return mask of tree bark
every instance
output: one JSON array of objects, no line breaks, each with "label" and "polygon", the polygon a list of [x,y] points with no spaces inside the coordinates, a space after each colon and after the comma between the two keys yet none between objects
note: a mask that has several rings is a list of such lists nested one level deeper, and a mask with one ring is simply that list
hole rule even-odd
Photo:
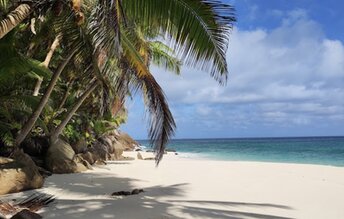
[{"label": "tree bark", "polygon": [[33,92],[33,96],[38,96],[39,92],[43,79],[44,78],[40,77],[38,78],[37,79],[36,84]]},{"label": "tree bark", "polygon": [[44,61],[44,62],[41,64],[47,68],[49,67],[49,64],[53,55],[53,54],[58,46],[59,46],[60,38],[61,40],[61,35],[57,35],[59,36],[56,36],[50,48],[49,52],[48,52]]},{"label": "tree bark", "polygon": [[[59,46],[60,38],[61,40],[61,35],[57,35],[59,36],[56,36],[49,50],[43,63],[42,64],[44,67],[49,68],[49,64],[53,55],[53,54],[58,46]],[[43,79],[42,77],[39,77],[37,80],[36,84],[34,89],[33,96],[38,96],[39,92]]]},{"label": "tree bark", "polygon": [[4,19],[0,21],[0,39],[2,38],[13,29],[18,25],[26,18],[28,17],[31,12],[31,7],[27,4],[20,4],[20,5],[8,14]]},{"label": "tree bark", "polygon": [[55,86],[60,75],[64,69],[65,67],[74,55],[76,52],[76,48],[75,50],[71,52],[67,58],[60,64],[57,70],[53,75],[50,81],[47,89],[41,99],[39,104],[36,109],[32,114],[30,118],[24,125],[18,134],[15,140],[15,144],[18,148],[20,145],[29,133],[35,124],[40,115],[48,101],[51,94]]},{"label": "tree bark", "polygon": [[50,136],[51,144],[52,144],[57,140],[59,136],[74,114],[79,108],[86,99],[96,88],[99,84],[99,82],[97,81],[95,81],[86,89],[82,95],[77,101],[72,108],[68,111],[66,116],[56,129],[51,133],[51,138]]},{"label": "tree bark", "polygon": [[56,111],[60,111],[63,107],[66,102],[67,99],[70,91],[72,89],[73,81],[74,83],[73,79],[72,81],[68,83],[66,91]]}]

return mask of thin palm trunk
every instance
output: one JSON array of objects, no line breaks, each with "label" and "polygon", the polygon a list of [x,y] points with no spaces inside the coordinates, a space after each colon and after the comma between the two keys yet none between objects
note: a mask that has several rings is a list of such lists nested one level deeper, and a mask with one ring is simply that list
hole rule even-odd
[{"label": "thin palm trunk", "polygon": [[49,50],[49,52],[48,52],[44,61],[42,64],[47,68],[49,67],[49,64],[53,55],[53,53],[54,53],[56,49],[59,45],[61,39],[61,35],[60,34],[56,36]]},{"label": "thin palm trunk", "polygon": [[57,112],[61,110],[66,102],[70,91],[71,91],[74,80],[72,80],[72,81],[68,83],[66,91],[56,111],[57,111]]},{"label": "thin palm trunk", "polygon": [[44,78],[41,77],[37,78],[36,84],[33,92],[33,96],[38,96],[41,85],[43,81],[43,79]]},{"label": "thin palm trunk", "polygon": [[51,133],[51,143],[55,142],[58,138],[59,136],[74,114],[79,108],[86,99],[96,88],[99,84],[99,82],[97,81],[95,81],[86,89],[82,95],[77,101],[71,109],[70,109],[65,117],[58,127]]},{"label": "thin palm trunk", "polygon": [[[59,36],[56,36],[48,52],[44,61],[42,64],[44,67],[49,68],[49,65],[54,52],[59,45],[60,39],[61,39],[61,35],[57,35]],[[41,85],[43,81],[43,78],[41,77],[39,77],[36,82],[36,84],[34,89],[33,96],[38,96]]]},{"label": "thin palm trunk", "polygon": [[0,21],[0,39],[2,38],[13,29],[18,25],[26,18],[30,15],[31,11],[31,7],[27,4],[20,4],[20,5],[8,14],[4,19]]},{"label": "thin palm trunk", "polygon": [[65,67],[74,55],[76,52],[76,48],[75,50],[71,52],[67,58],[61,63],[57,70],[53,75],[50,81],[46,91],[42,97],[39,104],[36,109],[32,114],[30,118],[24,125],[18,134],[15,140],[16,147],[17,146],[19,146],[23,141],[29,133],[35,124],[35,123],[39,117],[44,108],[47,103],[54,88],[60,75],[64,69]]}]

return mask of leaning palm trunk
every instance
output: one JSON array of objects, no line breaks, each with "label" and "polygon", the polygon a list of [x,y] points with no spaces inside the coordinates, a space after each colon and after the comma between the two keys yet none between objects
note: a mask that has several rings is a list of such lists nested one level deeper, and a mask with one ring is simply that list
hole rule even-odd
[{"label": "leaning palm trunk", "polygon": [[42,77],[38,77],[36,83],[33,93],[33,96],[38,96],[41,85],[43,81],[43,78]]},{"label": "leaning palm trunk", "polygon": [[52,57],[57,47],[59,46],[60,42],[62,36],[60,34],[56,36],[49,50],[49,52],[48,52],[44,61],[42,64],[44,66],[47,68],[48,68]]},{"label": "leaning palm trunk", "polygon": [[53,75],[49,83],[48,87],[46,91],[42,97],[39,104],[37,108],[33,113],[28,121],[27,121],[18,134],[15,140],[16,147],[17,146],[19,146],[23,141],[29,133],[35,124],[35,123],[39,117],[44,108],[47,103],[54,88],[60,75],[64,69],[65,67],[74,55],[76,51],[77,50],[73,50],[70,54],[60,65],[57,70]]},{"label": "leaning palm trunk", "polygon": [[31,12],[31,7],[27,4],[20,4],[17,8],[10,12],[4,19],[0,21],[0,39],[2,38],[13,29],[18,25],[26,18],[28,17]]},{"label": "leaning palm trunk", "polygon": [[[56,36],[50,48],[49,52],[48,52],[44,61],[42,64],[44,67],[49,68],[49,65],[54,52],[59,45],[61,37],[61,35],[57,35],[59,36]],[[44,78],[41,77],[37,78],[36,84],[34,89],[33,96],[38,96],[41,85],[43,81],[43,79]]]},{"label": "leaning palm trunk", "polygon": [[61,134],[63,130],[66,126],[74,114],[79,108],[89,95],[96,89],[99,84],[99,81],[95,81],[86,89],[82,95],[77,101],[74,105],[69,111],[63,120],[59,125],[51,134],[50,140],[52,145],[56,140],[58,140],[59,135]]}]

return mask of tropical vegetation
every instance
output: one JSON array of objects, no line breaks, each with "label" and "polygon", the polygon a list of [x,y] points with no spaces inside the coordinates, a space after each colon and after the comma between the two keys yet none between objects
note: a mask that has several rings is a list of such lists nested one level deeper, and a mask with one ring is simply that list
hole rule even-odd
[{"label": "tropical vegetation", "polygon": [[42,140],[48,145],[53,145],[61,139],[73,145],[81,139],[85,140],[90,147],[108,132],[118,128],[126,119],[125,99],[138,92],[142,93],[149,116],[149,137],[155,150],[157,164],[161,160],[167,143],[173,135],[176,126],[164,94],[150,70],[150,65],[153,64],[178,74],[182,64],[209,72],[211,76],[221,84],[226,82],[228,72],[226,53],[230,32],[235,19],[233,7],[216,0],[54,0],[0,0],[0,97],[1,101],[0,112],[0,151],[2,156],[11,156],[15,150],[25,147],[35,147],[35,142]]}]

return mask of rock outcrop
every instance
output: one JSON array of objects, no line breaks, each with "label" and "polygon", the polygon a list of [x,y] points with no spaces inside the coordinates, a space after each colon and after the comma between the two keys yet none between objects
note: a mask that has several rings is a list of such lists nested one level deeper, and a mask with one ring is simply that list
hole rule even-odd
[{"label": "rock outcrop", "polygon": [[128,135],[127,133],[123,132],[116,132],[114,133],[117,140],[118,141],[121,143],[124,148],[124,150],[128,150],[130,151],[134,150],[136,146],[139,146],[139,143],[137,142]]},{"label": "rock outcrop", "polygon": [[47,152],[45,162],[46,168],[53,173],[60,173],[58,174],[67,173],[74,173],[81,172],[87,170],[87,167],[82,163],[88,161],[84,160],[81,163],[80,160],[76,155],[72,147],[67,143],[61,139],[59,139],[54,142],[52,142]]},{"label": "rock outcrop", "polygon": [[44,180],[41,174],[39,173],[38,168],[30,157],[30,156],[26,154],[19,150],[14,152],[13,157],[14,159],[7,158],[3,157],[0,157],[0,195],[10,193],[18,192],[31,189],[35,189],[43,187]]}]

